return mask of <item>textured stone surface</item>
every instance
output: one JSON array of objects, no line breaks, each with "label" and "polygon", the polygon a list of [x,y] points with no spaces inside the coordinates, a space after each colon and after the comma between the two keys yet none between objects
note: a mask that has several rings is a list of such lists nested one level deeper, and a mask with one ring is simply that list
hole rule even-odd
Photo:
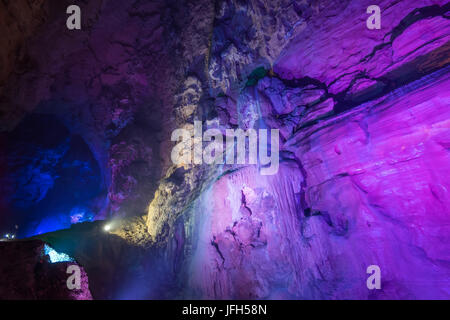
[{"label": "textured stone surface", "polygon": [[[300,297],[298,286],[302,280],[301,269],[307,271],[301,260],[306,260],[305,254],[301,257],[302,249],[308,246],[307,242],[302,240],[300,221],[298,215],[301,211],[299,197],[302,177],[299,169],[295,163],[280,166],[280,175],[261,177],[255,167],[247,167],[223,177],[201,196],[201,203],[195,210],[196,223],[191,226],[192,232],[198,240],[193,248],[192,274],[189,280],[194,294],[204,298],[253,299],[284,297]],[[298,239],[291,242],[287,239]]]},{"label": "textured stone surface", "polygon": [[[446,44],[449,40],[449,25],[445,15],[449,9],[446,0],[441,1],[401,1],[390,4],[390,1],[380,1],[377,5],[382,9],[382,27],[380,31],[373,31],[368,29],[365,24],[366,15],[362,14],[371,3],[370,1],[336,1],[324,2],[319,14],[328,18],[311,19],[303,31],[294,39],[279,57],[274,68],[284,78],[300,78],[307,77],[312,78],[328,86],[331,93],[336,94],[354,85],[359,85],[361,90],[371,84],[358,84],[364,80],[382,81],[384,77],[392,71],[420,56],[425,55]],[[443,59],[436,59],[431,62],[442,65],[448,63],[448,57]]]},{"label": "textured stone surface", "polygon": [[[448,186],[449,163],[448,142],[450,130],[447,111],[449,79],[447,72],[441,72],[355,109],[349,113],[301,130],[288,140],[284,149],[293,153],[295,161],[281,167],[277,175],[270,177],[260,176],[256,169],[249,167],[223,177],[201,196],[198,207],[193,210],[197,219],[193,221],[192,233],[198,236],[191,270],[196,270],[190,279],[195,293],[208,298],[237,298],[390,299],[448,299],[449,272],[448,263],[449,242],[448,235],[449,215]],[[366,286],[366,267],[375,264],[381,267],[383,278],[383,290],[370,292]]]},{"label": "textured stone surface", "polygon": [[25,118],[12,132],[0,134],[0,138],[3,151],[0,158],[6,170],[0,172],[0,206],[2,210],[0,217],[0,231],[2,236],[7,233],[14,234],[18,237],[24,237],[69,227],[73,223],[92,220],[104,205],[104,187],[101,183],[101,175],[99,166],[85,141],[79,135],[71,135],[67,128],[55,117],[47,115],[32,115]]},{"label": "textured stone surface", "polygon": [[[177,44],[172,35],[179,27],[175,24],[188,22],[174,20],[164,2],[146,2],[96,1],[82,4],[83,26],[80,32],[66,30],[66,3],[59,1],[46,1],[40,17],[43,21],[37,31],[20,47],[27,61],[9,62],[8,67],[16,68],[0,88],[1,131],[11,130],[30,112],[56,115],[68,128],[71,133],[78,134],[87,142],[100,165],[104,182],[109,189],[109,205],[106,209],[108,215],[134,215],[129,211],[143,213],[156,187],[164,157],[159,157],[160,153],[165,154],[167,147],[160,146],[161,141],[169,141],[171,113],[176,87],[184,81],[177,75],[177,66],[183,71],[181,55],[172,55]],[[14,55],[15,47],[4,47],[5,55]],[[16,9],[8,8],[8,12],[14,20]],[[26,7],[26,0],[16,5]],[[16,43],[23,39],[17,36]]]},{"label": "textured stone surface", "polygon": [[6,242],[0,242],[0,271],[3,276],[0,280],[0,299],[5,300],[47,300],[51,299],[60,300],[91,300],[92,298],[89,288],[89,284],[87,275],[83,268],[79,266],[81,278],[81,289],[69,290],[66,283],[69,276],[66,271],[70,265],[78,265],[73,262],[67,262],[51,263],[49,258],[44,251],[44,242],[37,240],[30,241]]},{"label": "textured stone surface", "polygon": [[2,37],[0,37],[0,46],[2,49],[0,55],[0,86],[4,85],[7,78],[14,70],[16,64],[22,67],[17,71],[23,72],[28,60],[26,50],[24,50],[24,43],[35,31],[38,26],[45,21],[45,0],[36,1],[22,0],[17,1],[5,1],[0,4],[0,30],[2,30]]}]

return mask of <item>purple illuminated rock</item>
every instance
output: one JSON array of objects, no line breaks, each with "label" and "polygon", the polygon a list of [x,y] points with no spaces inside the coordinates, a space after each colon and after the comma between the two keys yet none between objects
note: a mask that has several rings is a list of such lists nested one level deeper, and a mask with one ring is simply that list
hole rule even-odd
[{"label": "purple illuminated rock", "polygon": [[[255,1],[225,0],[219,4],[203,1],[150,2],[90,2],[83,9],[87,27],[76,34],[59,27],[65,23],[57,5],[41,8],[36,1],[36,19],[24,26],[24,36],[17,33],[15,23],[9,25],[8,45],[2,48],[1,61],[11,61],[17,47],[21,48],[13,68],[2,70],[0,82],[0,130],[12,131],[25,116],[34,112],[56,115],[72,133],[83,137],[100,166],[103,191],[108,197],[96,218],[147,214],[147,219],[130,220],[116,231],[118,247],[109,237],[92,247],[86,235],[71,249],[82,257],[96,297],[287,299],[450,299],[449,182],[450,170],[449,83],[450,32],[448,18],[449,5],[446,0],[378,1],[381,11],[381,30],[369,30],[366,25],[368,1]],[[170,160],[172,130],[191,127],[194,120],[217,124],[217,128],[267,128],[280,130],[280,171],[274,176],[260,176],[257,166],[234,165],[218,166],[174,166]],[[377,264],[381,269],[381,290],[369,290],[366,285],[368,266]],[[105,273],[112,280],[119,274],[128,274],[118,288],[106,286]],[[131,265],[137,256],[152,258],[151,264]],[[8,171],[4,157],[0,157],[0,175]],[[73,234],[62,232],[65,240],[82,234],[76,229]],[[43,178],[42,189],[32,193],[38,195],[47,192]],[[1,202],[2,213],[9,210],[8,203]],[[6,8],[12,17],[17,8]]]},{"label": "purple illuminated rock", "polygon": [[[4,276],[0,280],[0,299],[7,300],[91,300],[92,298],[89,288],[89,283],[87,275],[83,268],[79,266],[74,262],[64,262],[52,263],[49,256],[45,254],[43,241],[33,240],[31,241],[8,242],[0,241],[0,271]],[[69,265],[77,265],[80,269],[81,280],[80,280],[81,288],[70,290],[67,285],[67,281],[70,275],[67,272]]]}]

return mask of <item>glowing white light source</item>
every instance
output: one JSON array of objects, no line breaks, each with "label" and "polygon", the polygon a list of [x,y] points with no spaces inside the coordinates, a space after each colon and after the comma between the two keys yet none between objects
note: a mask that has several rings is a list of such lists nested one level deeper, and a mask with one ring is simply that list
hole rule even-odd
[{"label": "glowing white light source", "polygon": [[111,224],[106,224],[103,229],[104,229],[105,232],[109,232],[112,228]]}]

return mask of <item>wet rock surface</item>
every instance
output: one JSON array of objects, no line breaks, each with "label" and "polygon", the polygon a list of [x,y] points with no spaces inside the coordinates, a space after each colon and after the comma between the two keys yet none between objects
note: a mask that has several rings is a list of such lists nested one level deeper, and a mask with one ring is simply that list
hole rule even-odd
[{"label": "wet rock surface", "polygon": [[[30,240],[28,241],[6,242],[0,242],[0,271],[4,276],[0,280],[0,299],[5,300],[88,300],[92,299],[89,289],[88,277],[82,267],[73,262],[66,262],[52,263],[49,256],[44,253],[44,242],[37,240]],[[67,282],[68,277],[67,270],[70,265],[75,265],[80,268],[81,282],[80,280],[81,288],[72,290],[68,289]]]}]

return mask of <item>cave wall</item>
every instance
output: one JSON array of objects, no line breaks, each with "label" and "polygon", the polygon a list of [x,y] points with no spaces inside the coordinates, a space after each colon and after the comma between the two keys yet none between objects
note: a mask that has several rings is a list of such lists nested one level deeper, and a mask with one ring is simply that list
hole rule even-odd
[{"label": "cave wall", "polygon": [[[108,201],[97,211],[96,218],[142,216],[146,219],[126,220],[113,231],[121,249],[113,250],[113,241],[70,250],[83,261],[94,286],[104,286],[101,269],[113,278],[122,272],[130,277],[113,293],[98,287],[91,290],[96,298],[132,298],[369,299],[449,298],[448,196],[449,156],[449,4],[445,0],[379,1],[382,12],[382,30],[368,30],[365,23],[369,1],[290,1],[286,0],[266,1],[80,1],[85,19],[81,32],[67,31],[63,12],[69,2],[48,0],[34,6],[37,18],[21,32],[13,32],[17,24],[9,24],[11,39],[0,57],[15,66],[3,72],[0,90],[0,130],[11,133],[29,113],[56,115],[72,135],[79,135],[89,147],[99,166]],[[279,128],[281,165],[275,176],[261,176],[257,166],[172,165],[170,133],[178,127],[193,131],[194,119],[224,132],[226,128]],[[140,259],[147,254],[152,263],[136,269],[119,257],[128,245],[138,250]],[[376,264],[382,269],[382,290],[367,290],[367,266]],[[103,256],[113,255],[121,270],[95,258],[97,245]],[[11,17],[15,10],[10,1],[1,3]],[[136,283],[151,283],[143,290]]]},{"label": "cave wall", "polygon": [[[83,267],[72,261],[67,261],[55,263],[47,253],[45,249],[45,243],[38,240],[10,243],[0,241],[0,271],[4,276],[0,280],[0,298],[3,300],[92,300],[92,296],[89,290],[89,282],[88,277]],[[68,267],[78,267],[80,271],[80,287],[69,290],[67,285]]]},{"label": "cave wall", "polygon": [[3,152],[0,156],[0,161],[5,169],[0,172],[0,204],[2,211],[0,218],[0,229],[1,235],[9,234],[19,238],[26,237],[70,227],[71,224],[86,221],[92,221],[97,214],[105,206],[105,194],[99,166],[88,145],[79,135],[71,135],[67,127],[54,116],[41,114],[33,114],[25,117],[14,130],[8,133],[0,133],[0,138]]},{"label": "cave wall", "polygon": [[[261,176],[256,167],[246,167],[222,177],[201,195],[198,206],[193,209],[189,232],[195,240],[188,278],[194,293],[200,297],[244,299],[260,298],[333,299],[448,299],[449,259],[448,231],[449,213],[448,190],[449,156],[448,147],[449,131],[447,110],[449,78],[446,69],[356,108],[348,113],[328,119],[297,132],[283,147],[294,156],[282,163],[279,172],[273,176]],[[377,264],[381,269],[383,286],[381,290],[371,291],[366,288],[366,267]]]}]

